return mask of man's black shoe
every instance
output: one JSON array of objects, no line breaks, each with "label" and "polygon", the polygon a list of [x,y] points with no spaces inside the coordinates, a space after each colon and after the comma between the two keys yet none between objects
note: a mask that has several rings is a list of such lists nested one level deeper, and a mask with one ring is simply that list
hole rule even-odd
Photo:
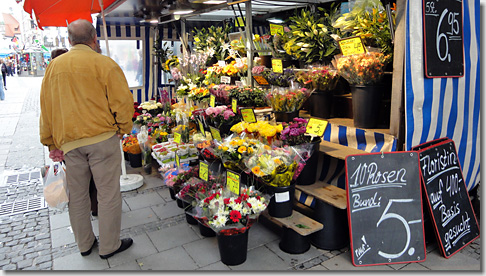
[{"label": "man's black shoe", "polygon": [[97,241],[96,237],[95,239],[92,246],[88,251],[82,252],[81,253],[82,256],[86,256],[90,255],[90,254],[92,250],[95,246],[97,242]]},{"label": "man's black shoe", "polygon": [[119,248],[115,251],[112,253],[104,255],[100,255],[101,260],[102,259],[106,259],[129,248],[133,243],[133,240],[130,238],[126,238],[121,240],[121,244]]},{"label": "man's black shoe", "polygon": [[98,216],[98,212],[92,212],[92,216]]}]

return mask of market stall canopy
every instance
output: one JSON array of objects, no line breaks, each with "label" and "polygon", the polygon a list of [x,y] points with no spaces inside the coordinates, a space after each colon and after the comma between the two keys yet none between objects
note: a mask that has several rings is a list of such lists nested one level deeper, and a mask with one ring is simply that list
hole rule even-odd
[{"label": "market stall canopy", "polygon": [[[91,14],[98,13],[102,10],[98,0],[25,0],[23,7],[26,12],[30,14],[33,19],[35,14],[35,19],[39,28],[49,26],[66,27],[69,23],[78,19],[86,19],[92,23]],[[116,5],[121,0],[102,0],[103,9],[106,9],[112,5]]]},{"label": "market stall canopy", "polygon": [[3,13],[2,14],[5,27],[5,37],[13,37],[17,34],[21,34],[19,23],[11,14]]}]

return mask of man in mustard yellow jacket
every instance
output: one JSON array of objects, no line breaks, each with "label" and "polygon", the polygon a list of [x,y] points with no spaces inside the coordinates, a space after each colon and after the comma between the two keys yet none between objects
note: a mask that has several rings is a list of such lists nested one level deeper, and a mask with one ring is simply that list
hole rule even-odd
[{"label": "man in mustard yellow jacket", "polygon": [[91,224],[89,189],[90,179],[92,175],[98,191],[99,245],[99,255],[103,260],[130,247],[133,242],[130,238],[120,240],[122,202],[120,188],[121,162],[120,139],[123,134],[130,133],[132,128],[133,98],[122,70],[111,58],[102,55],[97,41],[96,30],[90,22],[85,20],[76,20],[68,25],[68,38],[72,47],[70,51],[54,59],[48,67],[42,82],[40,98],[41,109],[40,122],[40,139],[42,144],[49,147],[51,160],[57,161],[66,160],[67,185],[69,192],[69,216],[75,239],[82,256],[88,256],[97,243]]}]

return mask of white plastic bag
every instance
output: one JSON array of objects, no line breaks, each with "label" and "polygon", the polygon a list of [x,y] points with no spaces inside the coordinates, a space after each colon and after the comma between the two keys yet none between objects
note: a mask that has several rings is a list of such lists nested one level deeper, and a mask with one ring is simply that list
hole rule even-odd
[{"label": "white plastic bag", "polygon": [[54,162],[48,170],[47,173],[44,185],[43,193],[46,201],[50,207],[55,208],[62,210],[66,207],[69,201],[67,188],[65,166],[59,162]]}]

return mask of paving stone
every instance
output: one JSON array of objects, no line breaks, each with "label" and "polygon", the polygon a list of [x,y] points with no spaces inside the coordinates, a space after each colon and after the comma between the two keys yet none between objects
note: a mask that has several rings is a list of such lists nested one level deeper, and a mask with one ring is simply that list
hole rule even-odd
[{"label": "paving stone", "polygon": [[52,260],[52,257],[49,255],[42,255],[36,258],[35,259],[35,263],[38,264],[44,263]]},{"label": "paving stone", "polygon": [[35,252],[33,251],[35,250],[32,246],[31,248],[27,248],[23,250],[22,250],[20,254],[25,255],[29,253]]},{"label": "paving stone", "polygon": [[18,269],[22,269],[28,267],[30,267],[31,266],[33,262],[32,259],[27,259],[22,261],[21,261],[17,263],[17,265]]},{"label": "paving stone", "polygon": [[9,259],[4,259],[0,260],[0,267],[4,267],[3,266],[8,264],[12,261]]},{"label": "paving stone", "polygon": [[21,239],[20,240],[19,242],[22,243],[28,243],[34,240],[34,237],[29,237]]},{"label": "paving stone", "polygon": [[33,259],[39,256],[39,253],[37,252],[32,252],[34,253],[29,253],[25,255],[25,258],[28,259]]},{"label": "paving stone", "polygon": [[24,256],[18,256],[11,259],[12,264],[13,263],[17,263],[23,260],[24,258]]},{"label": "paving stone", "polygon": [[12,237],[17,235],[21,233],[21,231],[19,230],[14,230],[12,231],[7,234],[7,236],[11,236]]},{"label": "paving stone", "polygon": [[46,263],[39,264],[39,269],[44,270],[51,270],[52,268],[52,261],[48,261],[50,262],[44,262]]},{"label": "paving stone", "polygon": [[25,232],[18,235],[13,237],[15,239],[21,239],[26,237],[28,235],[25,233]]},{"label": "paving stone", "polygon": [[50,233],[44,233],[42,234],[36,235],[35,240],[39,240],[46,239],[51,237]]},{"label": "paving stone", "polygon": [[8,246],[10,247],[18,244],[20,242],[17,240],[13,240],[4,244],[6,245],[4,246]]},{"label": "paving stone", "polygon": [[14,264],[8,264],[10,265],[6,265],[2,267],[2,270],[16,270],[17,266]]}]

